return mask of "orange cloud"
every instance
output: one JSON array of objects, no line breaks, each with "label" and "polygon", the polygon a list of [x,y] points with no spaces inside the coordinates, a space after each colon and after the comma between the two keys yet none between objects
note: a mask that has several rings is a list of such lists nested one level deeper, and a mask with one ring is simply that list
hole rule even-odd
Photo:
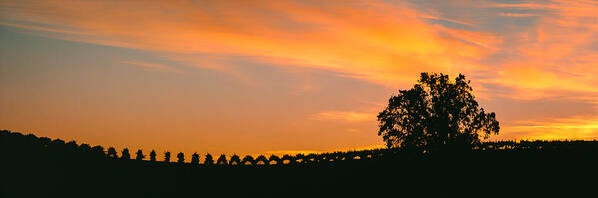
[{"label": "orange cloud", "polygon": [[[392,86],[409,83],[422,71],[432,71],[454,73],[472,71],[472,59],[479,59],[492,51],[490,47],[498,40],[491,34],[450,29],[425,23],[421,18],[435,18],[408,8],[404,3],[398,5],[374,1],[356,2],[342,5],[335,3],[321,2],[316,5],[292,1],[268,1],[244,2],[204,1],[196,4],[188,2],[149,2],[144,3],[79,1],[57,2],[46,1],[33,3],[25,1],[3,3],[10,20],[61,28],[57,30],[47,31],[40,25],[12,25],[55,38],[107,45],[156,51],[174,59],[195,59],[200,55],[239,56],[253,57],[257,61],[280,63],[287,65],[321,68],[350,74],[354,77]],[[223,69],[210,62],[200,64],[185,62],[200,67]]]},{"label": "orange cloud", "polygon": [[337,120],[351,122],[357,122],[370,121],[375,119],[376,118],[376,114],[372,113],[354,112],[332,111],[323,111],[325,112],[320,112],[311,116],[311,119],[316,120]]},{"label": "orange cloud", "polygon": [[134,65],[144,68],[148,70],[161,71],[180,72],[180,71],[166,65],[153,63],[149,63],[138,61],[124,61],[123,63]]},{"label": "orange cloud", "polygon": [[499,16],[512,17],[530,17],[539,16],[538,14],[522,13],[500,13]]},{"label": "orange cloud", "polygon": [[511,58],[497,66],[497,73],[487,81],[514,89],[514,93],[507,97],[519,99],[536,99],[549,97],[578,95],[580,98],[598,95],[598,89],[596,88],[598,71],[598,57],[595,45],[598,41],[598,16],[594,13],[598,12],[598,3],[590,1],[549,1],[549,2],[518,4],[494,5],[494,7],[505,7],[517,9],[544,11],[545,14],[539,15],[534,26],[526,28],[523,32],[507,33],[509,38],[520,42],[510,50]]},{"label": "orange cloud", "polygon": [[540,120],[520,121],[516,122],[514,126],[510,126],[502,127],[503,132],[509,134],[497,139],[573,139],[598,139],[598,117],[578,116],[567,118],[559,118],[544,120]]}]

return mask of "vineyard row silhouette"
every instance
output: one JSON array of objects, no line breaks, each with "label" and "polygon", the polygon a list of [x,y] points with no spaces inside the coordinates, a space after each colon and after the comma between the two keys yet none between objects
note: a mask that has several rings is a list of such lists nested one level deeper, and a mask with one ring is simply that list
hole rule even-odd
[{"label": "vineyard row silhouette", "polygon": [[114,149],[54,139],[4,130],[0,132],[0,168],[3,178],[0,182],[0,197],[101,197],[169,197],[176,196],[195,197],[215,193],[219,196],[288,195],[323,196],[328,195],[332,197],[361,194],[366,197],[409,194],[443,196],[450,194],[460,195],[464,192],[479,194],[490,193],[497,195],[509,196],[513,194],[535,196],[543,194],[573,197],[593,191],[598,177],[594,168],[598,166],[598,141],[510,141],[484,142],[476,145],[470,150],[448,150],[444,152],[415,152],[397,148],[377,149],[357,151],[302,154],[293,155],[225,156],[214,157],[209,154],[201,156],[194,152],[190,157],[180,152],[175,156],[161,155],[155,152],[145,153],[141,150],[132,154],[128,149],[118,152]]},{"label": "vineyard row silhouette", "polygon": [[[424,158],[428,156],[426,152],[417,153],[409,152],[396,148],[377,149],[353,151],[284,155],[280,157],[276,155],[265,156],[261,154],[255,158],[251,155],[247,155],[242,158],[236,154],[228,157],[222,153],[216,160],[208,153],[203,158],[203,162],[200,162],[200,154],[192,153],[190,161],[185,161],[185,154],[180,151],[176,156],[176,161],[171,160],[171,152],[165,152],[162,160],[157,160],[158,154],[153,150],[149,153],[149,159],[140,148],[135,154],[135,159],[131,158],[128,148],[124,148],[118,156],[116,149],[111,146],[107,149],[98,145],[92,147],[86,143],[78,144],[74,141],[66,142],[60,139],[52,139],[45,137],[38,137],[32,134],[25,135],[21,133],[2,130],[0,134],[3,150],[11,150],[15,153],[42,153],[46,155],[57,156],[65,161],[65,158],[127,160],[132,160],[156,163],[169,163],[187,165],[202,165],[206,166],[215,165],[223,166],[238,165],[266,166],[271,165],[327,164],[336,162],[364,160],[380,160],[404,156]],[[598,153],[598,141],[574,140],[568,140],[552,141],[540,140],[524,141],[497,141],[483,142],[474,146],[471,152],[507,152],[511,151],[524,152],[561,152],[582,151],[590,153]]]}]

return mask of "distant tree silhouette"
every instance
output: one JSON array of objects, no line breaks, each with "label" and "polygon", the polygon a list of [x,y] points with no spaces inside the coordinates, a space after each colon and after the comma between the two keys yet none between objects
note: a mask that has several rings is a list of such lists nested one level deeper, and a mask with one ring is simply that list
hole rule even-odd
[{"label": "distant tree silhouette", "polygon": [[307,163],[307,161],[305,155],[300,153],[301,154],[297,154],[294,158],[294,163]]},{"label": "distant tree silhouette", "polygon": [[468,81],[461,73],[454,81],[450,81],[448,75],[421,73],[418,83],[408,90],[399,90],[398,95],[390,97],[387,107],[377,116],[380,128],[378,133],[386,143],[387,147],[392,148],[398,147],[422,151],[437,148],[453,148],[458,147],[471,149],[472,145],[480,142],[480,135],[487,139],[491,134],[499,134],[499,123],[495,118],[495,113],[486,113],[483,108],[479,108]]},{"label": "distant tree silhouette", "polygon": [[269,158],[270,165],[273,162],[277,163],[275,164],[277,165],[279,165],[283,164],[283,160],[279,157],[275,155],[271,155]]},{"label": "distant tree silhouette", "polygon": [[255,160],[255,164],[259,164],[257,163],[261,162],[265,165],[269,165],[269,161],[265,156],[261,155],[259,155]]},{"label": "distant tree silhouette", "polygon": [[128,149],[126,148],[124,148],[121,153],[121,159],[130,159],[130,154]]},{"label": "distant tree silhouette", "polygon": [[164,162],[170,162],[171,154],[170,152],[165,152],[164,155]]},{"label": "distant tree silhouette", "polygon": [[101,157],[106,157],[106,154],[104,152],[104,148],[101,146],[98,145],[93,147],[92,146],[91,150],[94,156]]},{"label": "distant tree silhouette", "polygon": [[246,165],[245,164],[247,163],[245,162],[249,162],[252,165],[256,165],[256,163],[253,157],[249,155],[245,156],[242,160],[240,164]]},{"label": "distant tree silhouette", "polygon": [[91,150],[91,146],[88,144],[83,144],[79,145],[79,146],[78,150],[82,152],[90,152]]},{"label": "distant tree silhouette", "polygon": [[138,149],[137,153],[136,151],[136,160],[142,160],[146,157],[143,155],[143,153],[141,149]]},{"label": "distant tree silhouette", "polygon": [[107,157],[112,158],[117,158],[117,152],[114,147],[109,147],[107,151]]},{"label": "distant tree silhouette", "polygon": [[288,160],[288,164],[294,164],[295,162],[294,156],[293,158],[291,155],[285,154],[281,159],[284,165],[284,162]]},{"label": "distant tree silhouette", "polygon": [[314,157],[313,158],[315,163],[319,163],[328,162],[324,159],[328,159],[326,157],[326,154],[314,154]]},{"label": "distant tree silhouette", "polygon": [[214,161],[212,156],[208,153],[209,154],[206,154],[204,162],[204,164],[209,165],[215,164],[214,163]]},{"label": "distant tree silhouette", "polygon": [[65,152],[65,142],[63,140],[59,139],[54,139],[56,140],[52,140],[51,144],[50,149],[56,152]]},{"label": "distant tree silhouette", "polygon": [[221,154],[219,158],[217,160],[216,164],[219,165],[227,165],[228,163],[225,155],[223,154]]},{"label": "distant tree silhouette", "polygon": [[[64,145],[65,153],[70,153],[68,154],[72,155],[74,151],[78,150],[78,146],[76,142],[77,141],[70,141],[68,142]],[[29,136],[29,135],[26,137],[30,138],[34,138],[34,136]]]},{"label": "distant tree silhouette", "polygon": [[150,154],[150,161],[152,162],[156,162],[156,154],[155,150],[152,150]]},{"label": "distant tree silhouette", "polygon": [[184,153],[180,152],[177,154],[178,161],[177,159],[178,164],[179,163],[184,163]]},{"label": "distant tree silhouette", "polygon": [[195,165],[199,164],[200,160],[199,161],[200,156],[196,153],[193,153],[192,156],[191,160],[191,164],[194,164]]},{"label": "distant tree silhouette", "polygon": [[232,155],[234,156],[231,156],[229,163],[229,165],[237,165],[241,164],[241,161],[239,156],[235,154]]},{"label": "distant tree silhouette", "polygon": [[306,157],[305,155],[305,159],[306,163],[312,163],[316,161],[317,155],[313,153],[308,154]]}]

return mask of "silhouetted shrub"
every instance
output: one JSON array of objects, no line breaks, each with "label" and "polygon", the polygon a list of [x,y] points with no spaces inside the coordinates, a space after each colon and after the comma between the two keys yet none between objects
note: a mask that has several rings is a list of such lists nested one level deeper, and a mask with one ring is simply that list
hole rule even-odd
[{"label": "silhouetted shrub", "polygon": [[143,153],[141,149],[138,149],[137,153],[136,151],[136,160],[142,160],[146,157],[143,155]]},{"label": "silhouetted shrub", "polygon": [[170,162],[171,154],[170,152],[165,152],[164,155],[164,162]]},{"label": "silhouetted shrub", "polygon": [[306,159],[305,155],[300,153],[301,154],[297,154],[294,158],[294,162],[297,163],[306,163],[307,160]]},{"label": "silhouetted shrub", "polygon": [[261,155],[259,155],[255,160],[255,164],[259,164],[260,162],[264,164],[262,165],[269,165],[269,161],[265,156]]},{"label": "silhouetted shrub", "polygon": [[47,148],[51,142],[51,139],[46,137],[40,137],[39,139],[39,143],[40,143],[42,147]]},{"label": "silhouetted shrub", "polygon": [[192,156],[191,160],[191,164],[197,165],[197,163],[198,165],[200,161],[199,158],[200,156],[196,153],[193,153]]},{"label": "silhouetted shrub", "polygon": [[235,154],[232,155],[234,156],[231,156],[229,163],[229,165],[237,165],[241,164],[241,161],[239,156]]},{"label": "silhouetted shrub", "polygon": [[92,146],[91,151],[93,156],[98,158],[102,158],[106,157],[106,156],[104,152],[104,148],[101,146],[98,145],[93,147]]},{"label": "silhouetted shrub", "polygon": [[180,152],[177,154],[178,161],[177,159],[178,164],[179,163],[184,163],[184,153]]},{"label": "silhouetted shrub", "polygon": [[211,155],[208,153],[208,155],[207,153],[204,161],[204,164],[209,165],[213,165],[214,163],[214,161]]},{"label": "silhouetted shrub", "polygon": [[156,154],[155,150],[152,150],[150,153],[150,161],[152,162],[156,162]]},{"label": "silhouetted shrub", "polygon": [[107,157],[112,158],[117,158],[117,153],[114,147],[109,147],[107,151]]},{"label": "silhouetted shrub", "polygon": [[271,162],[268,164],[272,164],[272,162],[275,162],[276,165],[279,165],[283,164],[282,159],[275,155],[271,155],[269,158],[269,162]]},{"label": "silhouetted shrub", "polygon": [[87,144],[81,144],[80,146],[79,144],[78,150],[81,152],[86,153],[91,151],[91,146]]},{"label": "silhouetted shrub", "polygon": [[240,164],[245,165],[246,165],[247,161],[248,162],[252,165],[256,165],[256,162],[252,156],[248,155],[246,156],[245,156],[242,160]]},{"label": "silhouetted shrub", "polygon": [[[281,159],[284,165],[285,163],[288,164],[294,164],[295,162],[294,158],[291,156],[287,154],[285,154]],[[289,162],[284,162],[287,161]]]},{"label": "silhouetted shrub", "polygon": [[130,154],[128,149],[126,148],[125,147],[121,153],[121,159],[130,159]]},{"label": "silhouetted shrub", "polygon": [[225,155],[223,154],[221,154],[219,158],[217,160],[216,164],[219,165],[227,165],[228,163]]},{"label": "silhouetted shrub", "polygon": [[63,140],[59,139],[56,139],[52,141],[50,145],[50,150],[57,153],[63,153],[63,154],[67,151],[65,146],[65,142]]},{"label": "silhouetted shrub", "polygon": [[64,154],[68,154],[67,153],[72,155],[74,151],[76,151],[78,149],[78,145],[77,145],[76,141],[70,141],[64,145],[65,147]]},{"label": "silhouetted shrub", "polygon": [[305,163],[315,163],[317,159],[315,158],[317,158],[316,154],[311,153],[311,154],[306,155],[305,158]]}]

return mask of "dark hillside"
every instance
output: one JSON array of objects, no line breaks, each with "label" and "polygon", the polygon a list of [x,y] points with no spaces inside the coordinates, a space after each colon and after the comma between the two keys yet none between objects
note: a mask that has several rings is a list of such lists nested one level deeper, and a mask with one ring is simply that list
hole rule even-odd
[{"label": "dark hillside", "polygon": [[191,154],[185,154],[185,163],[178,163],[174,152],[172,162],[163,162],[163,154],[158,156],[158,161],[149,161],[149,156],[137,161],[135,151],[131,151],[131,159],[120,159],[121,155],[108,157],[106,148],[55,140],[1,130],[0,135],[1,174],[0,197],[172,197],[176,195],[199,197],[210,195],[252,197],[257,196],[278,197],[302,194],[312,197],[317,196],[363,195],[369,197],[385,194],[395,197],[417,195],[431,196],[466,195],[520,196],[557,195],[572,196],[594,192],[597,185],[598,141],[556,141],[496,142],[479,144],[474,151],[416,154],[394,149],[388,149],[290,156],[279,156],[237,157],[238,161],[228,156],[215,156],[211,164],[204,155],[193,163]]}]

